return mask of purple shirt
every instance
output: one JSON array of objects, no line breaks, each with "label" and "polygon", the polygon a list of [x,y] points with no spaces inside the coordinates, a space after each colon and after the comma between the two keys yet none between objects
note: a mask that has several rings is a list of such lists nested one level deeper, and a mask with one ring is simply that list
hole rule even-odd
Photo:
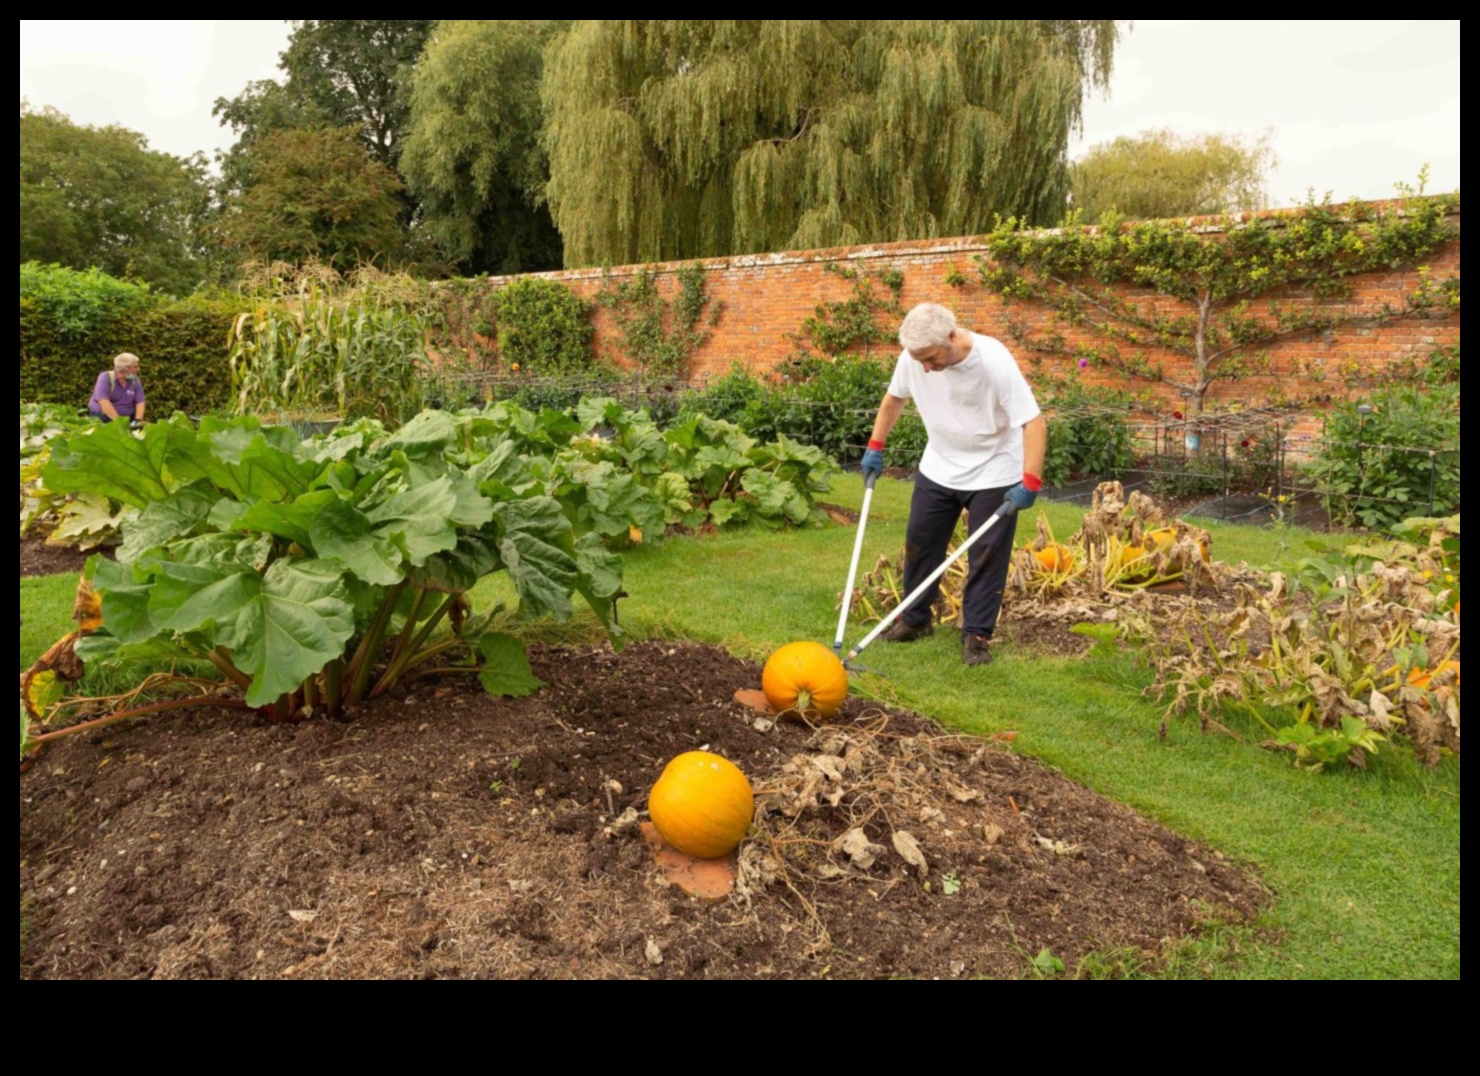
[{"label": "purple shirt", "polygon": [[141,380],[136,377],[131,379],[118,375],[111,371],[104,371],[98,377],[89,405],[89,412],[107,419],[100,405],[100,400],[109,399],[119,416],[131,418],[135,413],[137,405],[145,402],[145,395]]}]

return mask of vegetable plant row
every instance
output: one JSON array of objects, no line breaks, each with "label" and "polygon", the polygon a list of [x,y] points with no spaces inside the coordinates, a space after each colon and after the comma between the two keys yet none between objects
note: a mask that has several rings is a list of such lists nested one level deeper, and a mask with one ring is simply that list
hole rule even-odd
[{"label": "vegetable plant row", "polygon": [[242,690],[245,704],[281,720],[318,708],[333,714],[381,692],[426,663],[456,663],[478,671],[490,692],[518,695],[538,688],[517,640],[486,630],[497,609],[475,618],[466,595],[484,576],[507,571],[523,615],[569,617],[578,595],[620,644],[614,604],[621,588],[621,557],[610,547],[660,535],[668,524],[804,524],[820,515],[811,497],[835,466],[818,451],[784,440],[763,446],[726,423],[698,417],[661,434],[644,414],[624,411],[612,400],[582,401],[576,419],[556,410],[536,414],[504,402],[483,411],[421,413],[394,433],[367,419],[308,440],[250,418],[191,422],[182,415],[132,434],[118,422],[53,440],[44,478],[47,489],[108,499],[138,512],[125,521],[116,562],[97,558],[89,566],[102,600],[102,626],[78,638],[74,652],[85,663],[145,662],[150,669],[180,658],[205,659]]}]

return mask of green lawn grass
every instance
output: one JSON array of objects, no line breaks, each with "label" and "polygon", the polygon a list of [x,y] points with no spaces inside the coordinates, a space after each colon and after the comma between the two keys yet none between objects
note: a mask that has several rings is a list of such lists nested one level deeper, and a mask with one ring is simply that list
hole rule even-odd
[{"label": "green lawn grass", "polygon": [[[991,666],[962,667],[955,633],[942,631],[907,646],[877,643],[861,659],[883,675],[861,677],[858,688],[976,734],[1016,729],[1015,748],[1187,835],[1258,869],[1273,893],[1272,906],[1257,930],[1221,931],[1204,946],[1195,946],[1162,974],[1260,978],[1459,978],[1459,762],[1451,759],[1430,772],[1398,748],[1377,754],[1369,770],[1313,774],[1296,770],[1285,755],[1260,750],[1257,730],[1231,726],[1243,738],[1199,733],[1195,720],[1175,720],[1164,740],[1157,736],[1162,707],[1139,696],[1146,676],[1123,657],[1068,659],[1001,644]],[[681,637],[710,642],[758,660],[784,642],[807,638],[831,644],[855,530],[831,524],[823,528],[783,533],[755,530],[644,546],[627,554],[621,622],[636,637]],[[22,580],[22,668],[67,628],[75,577]],[[1211,524],[1216,557],[1263,567],[1303,555],[1310,533]],[[884,479],[873,499],[861,570],[902,547],[910,485]],[[1039,502],[1058,535],[1075,532],[1080,509]],[[838,480],[828,499],[856,509],[862,500],[862,482],[851,476]],[[510,596],[506,579],[495,577],[473,594],[475,609]],[[1021,521],[1018,541],[1030,537],[1036,508]],[[851,623],[847,643],[860,640],[868,628]]]}]

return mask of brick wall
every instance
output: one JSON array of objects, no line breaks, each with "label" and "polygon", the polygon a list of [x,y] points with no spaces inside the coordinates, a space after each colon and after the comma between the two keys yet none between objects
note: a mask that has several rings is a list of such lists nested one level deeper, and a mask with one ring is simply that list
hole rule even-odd
[{"label": "brick wall", "polygon": [[[980,286],[975,256],[986,252],[980,236],[706,259],[707,291],[724,306],[708,341],[692,355],[691,377],[722,373],[735,361],[755,370],[768,370],[785,361],[798,347],[791,337],[822,302],[846,300],[853,295],[853,282],[823,268],[829,262],[903,273],[903,307],[932,300],[952,307],[963,326],[1000,338],[1012,348],[1030,382],[1044,371],[1067,372],[1071,359],[1029,352],[1010,334],[1003,302]],[[1295,335],[1270,348],[1270,373],[1216,384],[1209,393],[1210,407],[1235,401],[1264,402],[1274,387],[1286,396],[1305,399],[1347,395],[1352,385],[1394,363],[1427,356],[1434,348],[1459,343],[1458,316],[1424,319],[1400,319],[1384,325],[1341,330],[1330,337],[1314,334]],[[1376,313],[1384,302],[1396,303],[1419,282],[1416,268],[1402,272],[1368,274],[1356,280],[1356,293],[1345,305]],[[602,270],[588,269],[538,274],[562,282],[587,299],[601,288]],[[1046,309],[1018,303],[1011,306],[1012,319],[1035,329],[1062,331]],[[607,271],[617,281],[645,268],[656,269],[660,291],[666,296],[675,291],[678,262],[645,267],[621,267]],[[1455,240],[1428,262],[1436,279],[1459,271],[1459,240]],[[597,356],[613,358],[613,323],[607,310],[595,312]],[[1149,382],[1091,368],[1084,372],[1091,380],[1141,389]],[[1186,364],[1174,354],[1150,355],[1174,374]],[[1154,388],[1170,405],[1178,398],[1176,391],[1165,385]],[[872,352],[892,359],[895,349],[877,344]],[[955,287],[945,281],[955,271],[969,282]],[[1283,303],[1310,303],[1300,296],[1275,296]],[[492,277],[488,286],[497,288],[511,278]],[[1126,294],[1144,302],[1149,296],[1126,288]]]}]

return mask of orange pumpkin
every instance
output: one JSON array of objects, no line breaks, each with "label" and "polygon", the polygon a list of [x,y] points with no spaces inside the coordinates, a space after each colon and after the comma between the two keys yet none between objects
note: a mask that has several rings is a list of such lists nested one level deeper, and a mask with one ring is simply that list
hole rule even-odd
[{"label": "orange pumpkin", "polygon": [[753,792],[746,776],[736,765],[723,757],[706,751],[692,751],[679,755],[670,761],[649,793],[648,808],[653,825],[669,845],[695,858],[708,859],[724,856],[736,847],[746,834],[754,809]]},{"label": "orange pumpkin", "polygon": [[1149,550],[1153,549],[1158,551],[1167,549],[1176,541],[1176,527],[1164,527],[1152,530],[1144,534],[1144,543]]},{"label": "orange pumpkin", "polygon": [[1074,566],[1075,559],[1072,551],[1060,544],[1053,544],[1041,550],[1032,551],[1034,559],[1042,570],[1047,573],[1058,573],[1071,571]]},{"label": "orange pumpkin", "polygon": [[848,686],[847,673],[841,661],[830,649],[816,642],[802,641],[784,645],[772,654],[764,666],[762,677],[762,690],[770,706],[778,712],[815,710],[824,718],[839,711],[846,698]]},{"label": "orange pumpkin", "polygon": [[1410,670],[1407,679],[1408,683],[1420,689],[1427,689],[1433,676],[1450,669],[1454,671],[1454,685],[1457,689],[1460,685],[1460,660],[1446,660],[1432,670],[1427,670],[1416,668]]}]

